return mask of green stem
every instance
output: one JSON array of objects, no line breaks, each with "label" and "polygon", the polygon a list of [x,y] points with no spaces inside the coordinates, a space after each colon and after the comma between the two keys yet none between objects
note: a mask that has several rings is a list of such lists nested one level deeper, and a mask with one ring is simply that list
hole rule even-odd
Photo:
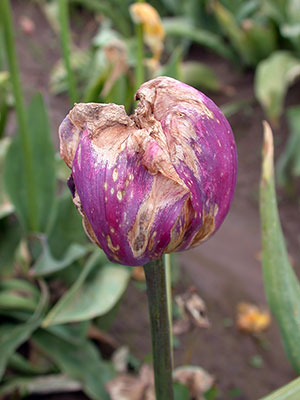
[{"label": "green stem", "polygon": [[[142,83],[144,83],[145,78],[144,73],[144,43],[143,32],[143,28],[142,24],[137,24],[136,27],[137,50],[136,57],[137,55],[136,64],[136,90],[140,87]],[[144,1],[142,0],[138,0],[138,2],[142,3]]]},{"label": "green stem", "polygon": [[152,340],[153,364],[154,370],[155,384],[156,400],[173,400],[172,367],[170,345],[169,322],[167,303],[166,284],[165,270],[162,258],[158,260],[150,262],[144,266],[147,288]]},{"label": "green stem", "polygon": [[78,97],[76,86],[75,79],[71,64],[70,55],[70,44],[71,40],[70,38],[69,19],[68,4],[68,0],[59,0],[59,13],[60,35],[61,47],[63,55],[64,62],[67,75],[69,96],[71,101],[72,105],[77,101]]},{"label": "green stem", "polygon": [[136,89],[138,89],[144,81],[144,51],[143,32],[143,28],[142,24],[137,24],[136,28],[137,46],[137,50],[136,71]]},{"label": "green stem", "polygon": [[172,368],[174,364],[173,359],[173,333],[172,312],[172,288],[171,267],[171,255],[166,253],[165,257],[166,275],[166,282],[167,302],[168,312],[169,322],[170,342],[171,354]]},{"label": "green stem", "polygon": [[9,0],[0,0],[0,15],[2,16],[2,20],[4,31],[4,37],[8,62],[9,66],[10,77],[12,84],[15,102],[15,108],[17,116],[21,144],[23,152],[25,177],[28,185],[27,197],[29,218],[29,229],[34,232],[38,230],[36,193],[36,190],[34,182],[33,156],[30,144],[30,139],[28,127],[28,123],[25,108],[21,84],[15,47],[11,12]]}]

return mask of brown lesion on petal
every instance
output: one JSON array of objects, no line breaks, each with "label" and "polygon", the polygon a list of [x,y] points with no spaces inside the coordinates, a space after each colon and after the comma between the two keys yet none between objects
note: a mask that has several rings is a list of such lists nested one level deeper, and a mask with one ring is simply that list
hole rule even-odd
[{"label": "brown lesion on petal", "polygon": [[[157,234],[155,228],[155,224],[158,223],[158,229],[161,229],[161,221],[157,221],[157,216],[161,210],[165,210],[168,206],[173,204],[187,194],[187,189],[158,172],[154,179],[151,191],[149,196],[145,198],[138,212],[133,226],[128,235],[128,240],[130,244],[134,257],[138,257],[143,254],[146,250],[152,251],[155,247]],[[182,209],[182,212],[187,214],[182,231],[177,238],[171,235],[168,250],[173,248],[180,244],[186,228],[190,224],[192,212],[191,203],[188,196]],[[161,254],[155,253],[158,258]]]},{"label": "brown lesion on petal", "polygon": [[82,223],[85,231],[89,239],[94,243],[100,248],[102,248],[96,236],[86,215],[82,209],[81,215],[82,213]]},{"label": "brown lesion on petal", "polygon": [[206,240],[207,239],[214,233],[215,229],[215,213],[211,214],[211,212],[207,214],[204,211],[203,217],[202,226],[193,239],[190,247],[193,247]]},{"label": "brown lesion on petal", "polygon": [[75,186],[76,185],[72,186],[72,190],[73,202],[82,217],[82,224],[85,231],[89,239],[99,247],[102,248],[99,242],[85,213],[82,207],[80,199],[78,194]]},{"label": "brown lesion on petal", "polygon": [[[190,197],[188,197],[185,202],[184,206],[182,208],[181,212],[173,226],[171,231],[171,235],[170,242],[166,250],[166,253],[170,253],[175,252],[179,249],[183,242],[186,232],[192,221],[194,213],[194,209],[193,209]],[[180,227],[178,224],[182,224]],[[183,220],[183,224],[182,223]]]},{"label": "brown lesion on petal", "polygon": [[[199,179],[199,171],[195,162],[195,151],[201,152],[202,150],[200,146],[196,144],[199,133],[196,129],[196,123],[199,117],[213,119],[214,115],[202,99],[198,91],[179,82],[171,78],[165,77],[159,77],[143,84],[137,92],[136,99],[140,100],[133,117],[136,122],[138,127],[146,129],[162,150],[168,156],[165,156],[167,163],[163,164],[161,160],[158,164],[162,173],[174,170],[172,179],[179,181],[180,179],[176,173],[174,167],[178,163],[182,162],[192,170],[195,176]],[[162,130],[161,121],[163,121],[164,127],[164,131]],[[205,135],[204,130],[201,134]]]},{"label": "brown lesion on petal", "polygon": [[145,251],[147,247],[154,217],[155,210],[154,209],[150,199],[146,199],[143,203],[137,215],[133,226],[128,235],[129,243],[133,254],[136,258],[142,255]]}]

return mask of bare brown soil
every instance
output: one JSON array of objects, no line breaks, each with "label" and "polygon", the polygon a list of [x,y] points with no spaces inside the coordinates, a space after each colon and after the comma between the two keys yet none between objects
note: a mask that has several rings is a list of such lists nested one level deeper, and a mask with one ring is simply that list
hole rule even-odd
[{"label": "bare brown soil", "polygon": [[[236,193],[230,213],[224,224],[214,237],[198,248],[178,255],[182,266],[181,280],[173,292],[179,293],[193,284],[207,304],[211,327],[206,330],[200,330],[192,336],[186,334],[181,340],[181,345],[175,352],[175,364],[181,365],[187,362],[202,366],[215,376],[220,390],[220,399],[255,400],[293,379],[295,375],[284,354],[277,325],[273,319],[270,329],[258,340],[239,332],[235,326],[236,308],[239,301],[249,301],[262,305],[266,304],[259,256],[260,252],[260,233],[258,203],[263,112],[255,101],[249,109],[247,108],[229,119],[236,137],[239,159],[239,171]],[[42,92],[49,108],[54,141],[57,146],[57,127],[68,111],[69,105],[66,96],[52,96],[49,91],[49,73],[60,56],[58,39],[39,10],[32,2],[15,0],[13,4],[17,36],[17,46],[25,92],[28,99],[37,89]],[[135,356],[142,360],[150,353],[150,336],[146,295],[131,284],[122,303],[119,314],[111,333],[120,343],[128,345]],[[216,72],[224,83],[235,88],[235,94],[230,97],[224,94],[209,94],[218,105],[231,101],[253,98],[253,72],[242,73],[221,59],[200,49],[193,48],[192,57],[208,63]],[[280,195],[280,212],[289,250],[294,262],[295,270],[300,271],[300,258],[299,201],[295,198],[290,198],[281,190]],[[21,32],[18,20],[21,15],[27,15],[35,21],[36,29],[34,35],[28,36]],[[276,156],[282,149],[288,134],[285,122],[281,121],[281,128],[275,130]],[[300,104],[300,84],[289,91],[287,104]],[[92,25],[83,21],[82,35],[88,36]],[[259,368],[251,365],[251,360],[258,355],[263,359]],[[76,39],[79,43],[83,39],[78,33]],[[11,130],[15,126],[12,119]],[[73,397],[60,397],[66,400]]]}]

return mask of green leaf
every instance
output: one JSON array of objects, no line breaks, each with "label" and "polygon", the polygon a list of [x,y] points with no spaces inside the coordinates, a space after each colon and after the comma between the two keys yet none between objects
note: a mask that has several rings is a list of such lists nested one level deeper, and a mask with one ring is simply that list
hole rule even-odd
[{"label": "green leaf", "polygon": [[9,275],[13,273],[15,257],[16,250],[20,241],[22,232],[21,231],[21,227],[18,222],[14,219],[8,217],[0,220],[0,276]]},{"label": "green leaf", "polygon": [[182,80],[182,76],[180,68],[183,56],[183,50],[182,46],[177,46],[174,50],[170,58],[167,63],[162,66],[158,71],[156,75],[157,76],[167,76],[175,79]]},{"label": "green leaf", "polygon": [[56,260],[52,255],[46,240],[42,241],[43,251],[31,270],[31,273],[36,277],[46,276],[52,274],[61,270],[67,267],[73,263],[73,262],[82,257],[88,252],[88,248],[78,244],[71,244],[68,248],[66,252],[60,260]]},{"label": "green leaf", "polygon": [[242,59],[245,64],[254,66],[261,60],[267,57],[270,53],[276,49],[276,35],[273,27],[269,24],[249,18],[243,24],[239,25],[233,12],[223,6],[218,2],[216,2],[213,7],[217,19],[224,32],[228,37],[233,46]]},{"label": "green leaf", "polygon": [[109,363],[102,360],[97,350],[96,346],[87,340],[83,340],[75,345],[56,336],[44,330],[39,329],[33,336],[33,341],[60,369],[64,373],[70,378],[82,383],[84,392],[93,400],[108,400],[109,398],[105,390],[105,385],[109,380],[113,378],[113,370]]},{"label": "green leaf", "polygon": [[286,51],[277,51],[264,61],[260,62],[256,70],[255,77],[255,94],[271,122],[277,123],[283,109],[283,103],[288,87],[292,84],[296,77],[300,75],[300,60],[296,58],[290,53]]},{"label": "green leaf", "polygon": [[[38,230],[41,232],[46,232],[50,214],[55,202],[55,196],[56,184],[54,158],[54,151],[51,139],[49,124],[46,110],[41,95],[37,94],[33,99],[29,107],[27,115],[27,120],[29,125],[30,141],[33,157],[32,161],[34,173],[33,179],[37,198],[37,212]],[[13,140],[7,154],[4,176],[6,190],[15,208],[17,214],[26,230],[29,230],[29,208],[26,200],[28,197],[26,194],[29,189],[25,178],[23,164],[23,149],[21,148],[20,135],[17,134]]]},{"label": "green leaf", "polygon": [[105,314],[113,308],[124,292],[127,286],[131,272],[130,268],[117,264],[108,263],[101,266],[101,257],[103,260],[103,256],[98,249],[90,258],[77,280],[73,285],[50,311],[43,323],[44,326],[60,324],[64,323],[81,321],[97,317]]},{"label": "green leaf", "polygon": [[272,393],[260,399],[261,400],[298,400],[300,397],[300,378],[297,378],[291,382]]},{"label": "green leaf", "polygon": [[73,203],[71,194],[68,189],[58,200],[57,203],[55,218],[51,221],[51,227],[47,238],[47,242],[52,255],[55,259],[60,260],[66,255],[66,253],[72,244],[84,245],[88,243],[86,235],[82,226],[82,219]]},{"label": "green leaf", "polygon": [[40,293],[36,287],[29,282],[19,279],[9,279],[1,282],[0,285],[0,311],[5,310],[12,310],[29,311],[33,312],[36,308],[38,304]]},{"label": "green leaf", "polygon": [[8,361],[12,355],[21,344],[28,340],[34,331],[40,326],[46,306],[48,302],[48,293],[45,285],[42,283],[42,292],[39,304],[35,312],[26,322],[21,324],[16,324],[8,323],[0,325],[0,381],[2,377],[6,367]]},{"label": "green leaf", "polygon": [[290,361],[296,371],[300,372],[300,287],[299,282],[291,265],[290,264],[278,213],[275,189],[273,159],[273,138],[271,129],[269,125],[265,123],[264,130],[265,140],[264,138],[263,156],[262,175],[260,187],[260,206],[262,238],[263,270],[264,280],[267,299],[272,312],[278,323],[280,330],[285,350]]},{"label": "green leaf", "polygon": [[174,382],[173,384],[174,394],[174,400],[190,400],[190,396],[189,389],[184,385],[178,382]]},{"label": "green leaf", "polygon": [[[53,368],[51,368],[51,363],[49,366],[45,366],[35,365],[33,364],[19,353],[15,352],[10,358],[8,362],[8,366],[15,371],[22,373],[25,375],[39,375],[51,372],[53,372]],[[0,393],[1,395],[1,390]]]},{"label": "green leaf", "polygon": [[300,176],[300,106],[290,107],[287,111],[287,119],[289,127],[289,135],[287,143],[285,148],[278,161],[277,166],[278,180],[279,184],[288,187],[292,182],[293,178]]},{"label": "green leaf", "polygon": [[0,219],[12,213],[14,209],[13,205],[12,204],[9,200],[6,193],[3,180],[3,169],[4,171],[5,160],[8,149],[11,142],[11,138],[5,138],[0,140]]},{"label": "green leaf", "polygon": [[211,50],[227,59],[231,61],[236,61],[236,57],[229,47],[226,44],[219,36],[209,31],[195,28],[192,28],[188,22],[184,19],[180,18],[167,18],[163,20],[163,25],[165,29],[167,36],[179,37],[190,40]]},{"label": "green leaf", "polygon": [[12,293],[9,291],[1,291],[0,294],[0,310],[4,309],[5,310],[18,310],[29,311],[33,312],[37,306],[36,302],[32,299],[23,296],[18,294]]},{"label": "green leaf", "polygon": [[181,69],[182,81],[190,85],[203,90],[217,91],[221,89],[221,83],[220,81],[212,69],[206,65],[202,63],[193,61],[188,61],[181,64]]},{"label": "green leaf", "polygon": [[242,111],[250,113],[251,111],[251,106],[253,102],[254,99],[250,98],[248,99],[247,99],[236,101],[229,102],[222,105],[221,108],[222,111],[226,117],[227,118],[229,118],[235,114],[241,111]]}]

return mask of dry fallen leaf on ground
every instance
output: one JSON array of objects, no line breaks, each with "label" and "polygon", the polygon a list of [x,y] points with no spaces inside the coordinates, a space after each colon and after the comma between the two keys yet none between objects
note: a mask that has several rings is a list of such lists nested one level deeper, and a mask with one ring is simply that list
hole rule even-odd
[{"label": "dry fallen leaf on ground", "polygon": [[174,372],[174,380],[183,384],[189,389],[190,395],[192,399],[199,400],[204,400],[204,393],[208,391],[212,386],[215,380],[213,376],[206,372],[203,368],[195,366],[184,366],[177,368]]},{"label": "dry fallen leaf on ground", "polygon": [[242,302],[237,305],[237,328],[242,331],[252,334],[258,333],[268,328],[271,321],[271,317],[269,312],[251,303]]},{"label": "dry fallen leaf on ground", "polygon": [[206,314],[206,306],[204,302],[196,292],[195,288],[191,287],[188,291],[181,295],[176,296],[175,299],[181,315],[181,318],[175,321],[173,328],[173,333],[176,335],[180,335],[187,332],[191,330],[195,327],[202,328],[206,328],[210,326],[209,321]]},{"label": "dry fallen leaf on ground", "polygon": [[150,365],[143,365],[138,376],[127,374],[122,374],[118,376],[109,382],[106,386],[108,392],[111,400],[155,400],[154,385],[154,380],[152,368]]}]

